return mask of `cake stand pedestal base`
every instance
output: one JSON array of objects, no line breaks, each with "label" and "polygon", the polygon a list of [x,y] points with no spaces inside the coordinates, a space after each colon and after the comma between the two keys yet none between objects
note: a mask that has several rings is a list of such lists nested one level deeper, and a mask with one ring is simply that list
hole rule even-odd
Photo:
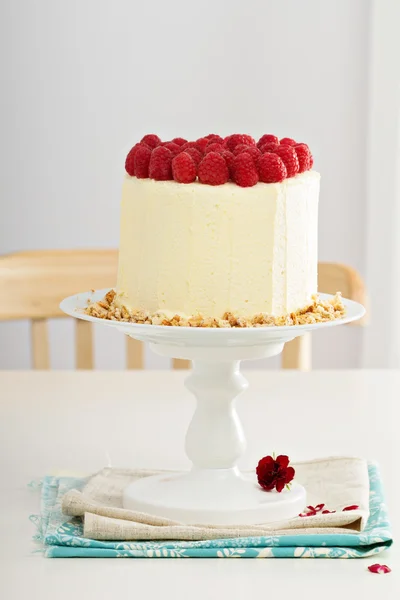
[{"label": "cake stand pedestal base", "polygon": [[284,490],[279,495],[276,491],[268,492],[261,489],[255,478],[247,478],[236,469],[195,469],[186,474],[165,474],[143,478],[129,485],[124,492],[123,503],[126,508],[168,518],[182,523],[202,525],[246,525],[286,520],[298,515],[306,506],[306,494],[303,487],[294,483],[289,490]]},{"label": "cake stand pedestal base", "polygon": [[192,471],[184,474],[167,473],[138,480],[125,489],[123,499],[124,507],[164,517],[184,523],[195,524],[227,525],[264,523],[285,520],[298,515],[306,506],[306,494],[304,488],[297,483],[279,493],[275,491],[267,492],[258,485],[255,475],[251,476],[241,474],[235,464],[245,450],[245,439],[242,427],[235,408],[235,398],[248,387],[247,381],[240,372],[240,358],[258,358],[279,353],[282,349],[283,343],[265,344],[261,346],[235,347],[189,347],[152,343],[152,350],[164,356],[185,358],[193,360],[193,371],[184,383],[197,399],[197,406],[186,436],[186,452],[193,464]]}]

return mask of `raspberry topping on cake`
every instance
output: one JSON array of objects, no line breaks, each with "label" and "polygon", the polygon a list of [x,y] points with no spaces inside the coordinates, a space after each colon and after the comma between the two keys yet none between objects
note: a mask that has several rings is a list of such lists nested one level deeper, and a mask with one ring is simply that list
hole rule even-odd
[{"label": "raspberry topping on cake", "polygon": [[225,150],[224,146],[221,144],[217,142],[213,142],[208,144],[205,150],[205,154],[209,153],[210,152],[216,152],[220,153]]},{"label": "raspberry topping on cake", "polygon": [[249,146],[242,144],[235,147],[234,154],[235,156],[244,152],[248,153],[253,159],[256,165],[257,165],[257,161],[259,157],[261,154],[260,150],[255,146]]},{"label": "raspberry topping on cake", "polygon": [[[189,148],[194,148],[197,150],[198,150],[197,145],[195,141],[189,141],[185,143],[181,146],[181,151],[184,151]],[[202,151],[201,154],[203,154]]]},{"label": "raspberry topping on cake", "polygon": [[203,155],[194,147],[188,147],[183,151],[187,153],[192,157],[197,167],[201,161],[203,157]]},{"label": "raspberry topping on cake", "polygon": [[158,146],[152,151],[149,166],[149,177],[153,179],[163,181],[172,179],[172,164],[173,153],[165,146]]},{"label": "raspberry topping on cake", "polygon": [[210,152],[204,156],[198,168],[199,181],[204,184],[213,185],[221,185],[225,183],[229,180],[229,172],[228,167],[224,158],[221,154],[214,152]]},{"label": "raspberry topping on cake", "polygon": [[177,144],[171,141],[163,144],[163,146],[169,149],[173,154],[174,155],[179,154],[177,153],[181,152],[181,147]]},{"label": "raspberry topping on cake", "polygon": [[221,154],[224,158],[229,170],[230,179],[233,179],[232,171],[233,163],[235,157],[233,153],[228,150],[224,150]]},{"label": "raspberry topping on cake", "polygon": [[152,149],[156,147],[161,144],[161,140],[157,135],[153,134],[147,134],[142,138],[141,143],[143,143],[150,147]]},{"label": "raspberry topping on cake", "polygon": [[274,151],[282,160],[286,167],[287,171],[287,177],[292,177],[296,175],[299,171],[299,161],[295,150],[292,146],[288,145],[279,145]]},{"label": "raspberry topping on cake", "polygon": [[209,140],[209,144],[212,143],[218,143],[223,145],[224,141],[224,139],[220,136],[216,134],[208,134],[208,135],[204,137]]},{"label": "raspberry topping on cake", "polygon": [[251,136],[244,134],[233,134],[225,138],[224,143],[225,147],[232,152],[233,152],[238,144],[255,145],[255,140]]},{"label": "raspberry topping on cake", "polygon": [[233,163],[232,169],[233,173],[233,178],[236,184],[242,187],[251,187],[255,185],[259,180],[259,178],[256,166],[252,156],[246,152],[242,152],[235,157]]},{"label": "raspberry topping on cake", "polygon": [[261,148],[264,144],[269,143],[279,144],[279,139],[277,136],[270,134],[264,134],[259,140],[257,143],[257,147],[261,149]]},{"label": "raspberry topping on cake", "polygon": [[196,179],[197,173],[197,169],[195,161],[189,153],[185,151],[180,153],[172,159],[172,171],[174,180],[180,183],[193,183]]},{"label": "raspberry topping on cake", "polygon": [[270,152],[274,152],[277,147],[278,149],[279,143],[272,142],[268,142],[266,143],[265,143],[259,147],[261,152],[261,153]]},{"label": "raspberry topping on cake", "polygon": [[134,161],[136,152],[138,148],[139,148],[141,144],[137,143],[139,144],[135,144],[128,154],[126,158],[125,165],[126,172],[131,176],[135,176],[135,172]]},{"label": "raspberry topping on cake", "polygon": [[134,164],[135,176],[138,178],[149,178],[149,164],[152,152],[150,148],[145,143],[141,143],[137,149],[134,158]]},{"label": "raspberry topping on cake", "polygon": [[251,187],[259,183],[279,183],[298,174],[313,169],[313,158],[307,144],[299,143],[288,137],[280,139],[272,134],[265,134],[260,137],[257,143],[251,135],[234,133],[223,138],[217,134],[212,133],[193,141],[188,141],[180,136],[164,143],[156,134],[146,134],[141,141],[132,147],[125,160],[125,168],[128,176],[140,178],[150,178],[161,181],[174,180],[179,183],[198,183],[208,185],[221,185],[230,181],[241,187]]},{"label": "raspberry topping on cake", "polygon": [[202,153],[204,153],[209,141],[207,138],[199,138],[195,143],[195,147]]},{"label": "raspberry topping on cake", "polygon": [[296,141],[294,139],[286,137],[287,138],[282,138],[280,141],[280,145],[294,146],[296,143]]},{"label": "raspberry topping on cake", "polygon": [[249,148],[254,147],[243,143],[239,143],[241,144],[237,144],[232,151],[235,156],[248,149]]},{"label": "raspberry topping on cake", "polygon": [[187,140],[181,137],[177,137],[172,140],[172,142],[180,146],[182,146],[187,143]]},{"label": "raspberry topping on cake", "polygon": [[266,183],[275,183],[282,182],[287,176],[287,171],[285,165],[282,160],[277,154],[269,153],[263,153],[259,158],[257,163],[260,181]]},{"label": "raspberry topping on cake", "polygon": [[308,146],[303,143],[299,143],[294,146],[294,149],[297,155],[299,162],[299,172],[301,173],[307,170],[310,170],[312,165],[312,157]]}]

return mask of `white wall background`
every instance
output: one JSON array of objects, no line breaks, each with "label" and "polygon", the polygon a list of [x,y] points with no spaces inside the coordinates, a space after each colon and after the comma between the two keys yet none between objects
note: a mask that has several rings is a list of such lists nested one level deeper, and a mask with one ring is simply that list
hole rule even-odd
[{"label": "white wall background", "polygon": [[[240,130],[258,136],[268,131],[306,141],[313,150],[316,168],[323,174],[320,208],[320,259],[348,262],[364,274],[365,201],[370,2],[366,0],[301,0],[204,0],[195,3],[187,0],[150,1],[120,0],[3,0],[0,10],[2,78],[1,109],[1,185],[0,254],[26,249],[118,246],[119,199],[125,154],[144,133],[155,132],[166,139],[178,135],[194,138],[214,131],[223,135]],[[314,367],[360,367],[362,331],[356,327],[345,327],[314,335]],[[0,368],[27,368],[30,364],[27,323],[4,323],[0,325]],[[98,330],[96,357],[98,367],[119,368],[123,359],[122,337],[112,331]],[[52,325],[53,367],[72,367],[72,325],[64,321]],[[165,365],[161,358],[148,355],[149,367]]]}]

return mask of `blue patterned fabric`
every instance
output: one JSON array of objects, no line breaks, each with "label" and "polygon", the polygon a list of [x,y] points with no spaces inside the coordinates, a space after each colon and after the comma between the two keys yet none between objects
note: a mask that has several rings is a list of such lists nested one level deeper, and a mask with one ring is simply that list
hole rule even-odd
[{"label": "blue patterned fabric", "polygon": [[210,558],[270,558],[274,557],[315,558],[359,558],[373,555],[387,549],[392,543],[392,539],[386,506],[384,502],[380,475],[376,464],[370,463],[369,468],[370,490],[370,515],[365,529],[360,533],[338,534],[317,534],[280,535],[188,542],[106,542],[87,539],[83,537],[83,529],[81,521],[77,519],[68,519],[61,513],[61,497],[71,489],[82,490],[87,480],[67,477],[47,477],[43,480],[41,503],[41,515],[37,522],[38,531],[35,537],[42,545],[45,555],[50,558],[83,557],[132,558],[183,558],[187,557]]}]

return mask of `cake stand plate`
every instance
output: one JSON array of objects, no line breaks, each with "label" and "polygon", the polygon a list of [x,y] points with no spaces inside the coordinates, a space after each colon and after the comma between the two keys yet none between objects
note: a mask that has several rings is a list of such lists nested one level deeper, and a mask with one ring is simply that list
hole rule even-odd
[{"label": "cake stand plate", "polygon": [[[281,352],[285,343],[308,332],[347,323],[361,318],[365,312],[364,306],[345,299],[346,313],[344,318],[317,324],[294,326],[247,328],[209,328],[169,327],[128,323],[99,319],[85,314],[83,310],[89,303],[102,299],[108,289],[78,294],[65,299],[59,307],[70,316],[116,328],[131,337],[149,343],[152,350],[163,356],[193,360],[193,369],[184,383],[197,399],[197,406],[187,432],[185,445],[186,453],[193,465],[191,472],[176,474],[169,473],[143,478],[125,488],[123,499],[124,507],[149,513],[184,523],[196,524],[225,525],[267,523],[289,519],[301,513],[306,504],[306,490],[294,480],[290,490],[267,492],[259,487],[255,477],[240,473],[236,465],[245,449],[245,436],[235,408],[235,399],[248,385],[240,370],[240,361],[274,356]],[[330,299],[330,295],[320,294],[322,299]]]}]

